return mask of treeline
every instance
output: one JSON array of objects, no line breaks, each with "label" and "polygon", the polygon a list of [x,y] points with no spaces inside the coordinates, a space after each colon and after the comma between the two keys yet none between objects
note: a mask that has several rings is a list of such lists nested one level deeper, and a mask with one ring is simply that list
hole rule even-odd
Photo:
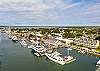
[{"label": "treeline", "polygon": [[85,35],[83,34],[89,35],[93,34],[96,35],[100,35],[100,28],[82,28],[79,27],[75,28],[22,28],[18,29],[20,28],[12,29],[11,30],[11,31],[15,31],[15,30],[19,33],[21,33],[23,31],[30,32],[28,31],[33,32],[39,32],[44,35],[45,34],[58,33],[62,33],[63,37],[68,38],[76,38],[74,37],[79,38],[81,36]]}]

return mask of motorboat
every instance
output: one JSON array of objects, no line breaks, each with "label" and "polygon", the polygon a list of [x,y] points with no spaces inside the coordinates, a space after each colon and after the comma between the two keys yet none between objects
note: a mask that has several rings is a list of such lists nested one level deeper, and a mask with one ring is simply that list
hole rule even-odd
[{"label": "motorboat", "polygon": [[45,55],[45,53],[47,50],[44,46],[40,45],[40,44],[37,40],[36,43],[32,49],[33,52],[34,50],[34,52],[39,54],[41,56]]},{"label": "motorboat", "polygon": [[33,45],[29,45],[28,48],[31,49],[35,46]]},{"label": "motorboat", "polygon": [[20,41],[20,44],[23,46],[27,46],[27,44],[25,40],[21,40],[23,41]]},{"label": "motorboat", "polygon": [[12,36],[11,40],[12,38],[12,41],[17,42],[18,42],[18,40],[17,36]]},{"label": "motorboat", "polygon": [[33,54],[39,57],[41,55],[39,53],[35,53]]},{"label": "motorboat", "polygon": [[44,56],[47,49],[42,46],[36,46],[31,49],[34,50],[36,54],[37,53],[42,56],[43,54]]},{"label": "motorboat", "polygon": [[52,53],[46,53],[44,54],[48,57],[47,58],[57,63],[62,65],[67,64],[76,60],[77,59],[75,59],[71,56],[69,56],[61,57],[61,54],[58,52],[56,51]]},{"label": "motorboat", "polygon": [[100,67],[100,60],[96,63],[96,67]]},{"label": "motorboat", "polygon": [[9,34],[8,37],[10,39],[13,37]]}]

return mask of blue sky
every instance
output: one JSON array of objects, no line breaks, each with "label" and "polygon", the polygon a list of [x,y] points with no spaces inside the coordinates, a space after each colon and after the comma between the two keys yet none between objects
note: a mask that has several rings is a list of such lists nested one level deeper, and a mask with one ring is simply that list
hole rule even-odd
[{"label": "blue sky", "polygon": [[0,0],[0,26],[18,26],[16,25],[21,26],[100,26],[100,0]]}]

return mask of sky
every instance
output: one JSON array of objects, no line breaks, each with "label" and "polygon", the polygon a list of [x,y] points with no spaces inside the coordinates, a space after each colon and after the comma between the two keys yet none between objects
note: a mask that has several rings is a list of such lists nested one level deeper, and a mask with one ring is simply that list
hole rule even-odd
[{"label": "sky", "polygon": [[100,26],[100,0],[0,0],[0,26]]}]

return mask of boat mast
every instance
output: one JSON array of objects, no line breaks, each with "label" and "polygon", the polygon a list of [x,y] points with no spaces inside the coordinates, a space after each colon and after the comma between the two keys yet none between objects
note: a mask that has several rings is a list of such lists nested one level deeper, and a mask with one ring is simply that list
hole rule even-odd
[{"label": "boat mast", "polygon": [[69,49],[67,55],[69,56]]},{"label": "boat mast", "polygon": [[73,50],[69,48],[67,49],[68,51],[67,55],[69,56],[70,55],[70,51]]},{"label": "boat mast", "polygon": [[11,35],[11,30],[10,25],[8,29],[8,34]]}]

